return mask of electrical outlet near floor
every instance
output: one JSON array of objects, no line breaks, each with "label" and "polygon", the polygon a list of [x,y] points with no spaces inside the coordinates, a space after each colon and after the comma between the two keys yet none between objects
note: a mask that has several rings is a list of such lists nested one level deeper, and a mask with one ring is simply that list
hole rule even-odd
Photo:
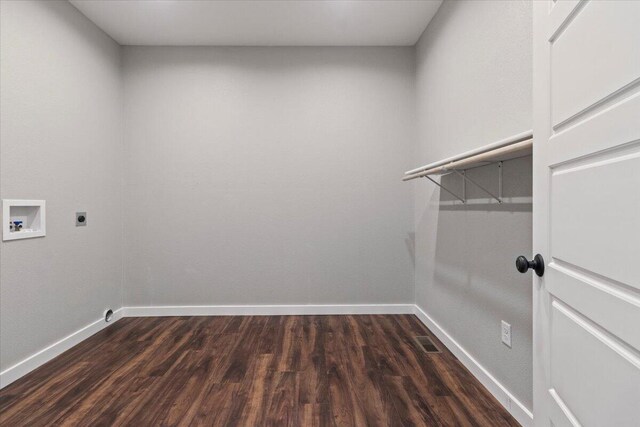
[{"label": "electrical outlet near floor", "polygon": [[512,347],[511,334],[511,325],[505,321],[501,321],[501,329],[502,343],[504,344],[510,348]]}]

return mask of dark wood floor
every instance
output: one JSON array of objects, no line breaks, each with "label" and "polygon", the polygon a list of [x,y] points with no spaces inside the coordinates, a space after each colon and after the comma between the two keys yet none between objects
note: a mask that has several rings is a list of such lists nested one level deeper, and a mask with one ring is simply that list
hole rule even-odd
[{"label": "dark wood floor", "polygon": [[146,426],[174,425],[231,426],[513,426],[518,424],[460,363],[436,340],[443,353],[427,354],[416,347],[412,337],[430,333],[413,315],[365,315],[361,316],[293,316],[125,318],[0,391],[0,426],[42,426],[46,425],[109,426],[117,425]]}]

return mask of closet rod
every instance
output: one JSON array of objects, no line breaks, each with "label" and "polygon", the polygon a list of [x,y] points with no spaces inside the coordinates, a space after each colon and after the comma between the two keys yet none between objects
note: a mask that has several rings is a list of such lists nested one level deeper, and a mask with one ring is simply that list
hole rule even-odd
[{"label": "closet rod", "polygon": [[463,170],[472,165],[485,162],[490,163],[508,159],[519,153],[527,152],[531,150],[533,143],[533,138],[520,142],[499,148],[456,161],[445,164],[405,176],[402,180],[406,181],[430,175],[443,173],[454,170]]},{"label": "closet rod", "polygon": [[449,163],[499,148],[528,139],[532,138],[533,134],[533,130],[526,131],[492,143],[445,159],[425,165],[415,169],[405,172],[405,175],[411,175]]}]

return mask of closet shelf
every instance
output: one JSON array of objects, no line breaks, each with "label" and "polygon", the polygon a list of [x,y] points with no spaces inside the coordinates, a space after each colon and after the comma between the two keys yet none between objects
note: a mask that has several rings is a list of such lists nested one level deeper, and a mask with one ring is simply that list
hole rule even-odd
[{"label": "closet shelf", "polygon": [[[407,181],[419,178],[426,178],[462,202],[466,202],[466,192],[464,186],[462,196],[457,195],[433,179],[429,175],[440,175],[454,173],[461,177],[463,181],[463,185],[467,182],[476,186],[502,204],[502,162],[504,161],[531,155],[533,145],[532,132],[528,131],[468,152],[429,164],[413,170],[406,172],[402,180]],[[465,170],[498,163],[498,170],[499,190],[497,195],[488,190],[481,185],[466,176]]]},{"label": "closet shelf", "polygon": [[439,175],[456,170],[464,170],[521,157],[531,155],[532,151],[533,141],[531,138],[488,151],[487,151],[467,157],[463,157],[458,160],[420,170],[416,172],[410,171],[405,173],[405,177],[403,177],[403,181],[407,181],[429,175]]}]

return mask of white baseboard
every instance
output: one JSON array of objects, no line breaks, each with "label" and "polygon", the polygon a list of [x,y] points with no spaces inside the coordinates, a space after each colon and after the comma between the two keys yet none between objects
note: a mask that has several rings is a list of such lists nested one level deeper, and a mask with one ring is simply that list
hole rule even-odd
[{"label": "white baseboard", "polygon": [[35,369],[69,349],[78,344],[109,325],[113,324],[122,317],[123,309],[119,309],[114,312],[111,322],[107,323],[101,318],[91,323],[32,355],[12,366],[0,372],[0,389],[6,386]]},{"label": "white baseboard", "polygon": [[525,427],[531,427],[533,424],[533,415],[530,409],[525,406],[485,368],[459,344],[437,323],[419,307],[415,304],[414,309],[414,313],[423,324],[436,335],[436,336],[490,392],[521,425]]},{"label": "white baseboard", "polygon": [[217,306],[160,306],[138,307],[125,307],[115,310],[113,320],[109,323],[105,323],[104,319],[97,320],[53,344],[10,367],[0,373],[0,389],[6,386],[91,336],[102,329],[123,317],[187,316],[259,315],[322,315],[367,314],[413,314],[414,304],[353,304],[351,305],[291,305]]},{"label": "white baseboard", "polygon": [[414,314],[414,304],[351,304],[349,305],[241,305],[233,306],[229,305],[211,306],[146,306],[123,307],[124,317],[184,316],[218,316],[241,315],[336,315],[359,314]]}]

